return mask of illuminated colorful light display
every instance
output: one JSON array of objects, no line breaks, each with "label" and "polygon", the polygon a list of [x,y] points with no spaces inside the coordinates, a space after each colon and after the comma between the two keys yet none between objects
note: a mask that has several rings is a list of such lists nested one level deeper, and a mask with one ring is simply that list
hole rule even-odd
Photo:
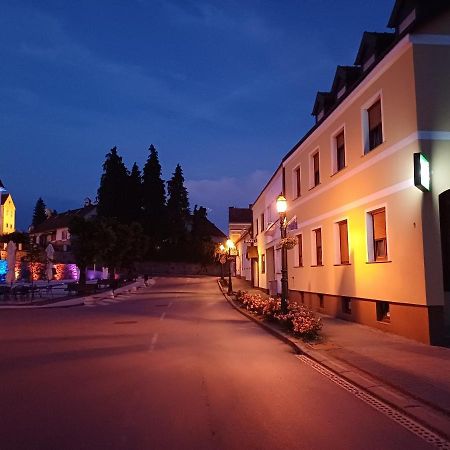
[{"label": "illuminated colorful light display", "polygon": [[6,260],[0,260],[0,282],[5,282],[6,279],[6,275],[8,271],[8,264]]}]

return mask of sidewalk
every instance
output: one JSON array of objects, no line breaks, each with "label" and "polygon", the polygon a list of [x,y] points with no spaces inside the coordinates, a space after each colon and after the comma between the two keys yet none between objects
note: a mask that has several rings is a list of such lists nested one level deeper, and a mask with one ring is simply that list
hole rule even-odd
[{"label": "sidewalk", "polygon": [[[450,438],[450,348],[430,346],[355,323],[333,318],[329,316],[321,315],[323,321],[322,340],[317,343],[307,343],[287,335],[281,330],[269,325],[271,329],[286,338],[301,352],[374,395],[400,409],[444,435]],[[266,296],[262,291],[252,288],[245,280],[233,278],[233,291],[244,290]]]},{"label": "sidewalk", "polygon": [[50,299],[40,299],[33,303],[26,303],[20,302],[0,304],[0,309],[23,309],[46,308],[80,306],[92,304],[103,299],[109,299],[115,296],[135,291],[143,287],[144,283],[142,278],[138,278],[137,281],[120,287],[114,290],[109,289],[87,296],[69,296],[57,297]]}]

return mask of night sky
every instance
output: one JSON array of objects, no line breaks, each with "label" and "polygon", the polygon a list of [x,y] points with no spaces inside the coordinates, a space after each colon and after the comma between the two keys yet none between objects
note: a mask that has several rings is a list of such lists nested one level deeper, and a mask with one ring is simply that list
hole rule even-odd
[{"label": "night sky", "polygon": [[48,207],[61,211],[82,206],[85,197],[95,198],[105,154],[115,145],[130,169],[135,160],[142,169],[151,143],[157,147],[165,180],[170,177],[178,162],[183,168],[191,204],[207,206],[211,220],[226,231],[228,206],[246,206],[254,200],[280,162],[281,158],[313,124],[311,112],[317,90],[329,90],[337,64],[353,64],[363,31],[384,31],[395,0],[201,1],[153,0],[10,1],[0,0],[0,178],[13,196],[17,209],[17,228],[28,228],[37,197],[42,196]]}]

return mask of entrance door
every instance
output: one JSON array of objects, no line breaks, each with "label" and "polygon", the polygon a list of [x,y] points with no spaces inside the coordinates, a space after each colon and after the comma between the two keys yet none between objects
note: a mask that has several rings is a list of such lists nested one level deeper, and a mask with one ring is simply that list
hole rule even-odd
[{"label": "entrance door", "polygon": [[450,190],[447,190],[439,195],[439,208],[440,220],[441,242],[443,266],[444,290],[450,292]]}]

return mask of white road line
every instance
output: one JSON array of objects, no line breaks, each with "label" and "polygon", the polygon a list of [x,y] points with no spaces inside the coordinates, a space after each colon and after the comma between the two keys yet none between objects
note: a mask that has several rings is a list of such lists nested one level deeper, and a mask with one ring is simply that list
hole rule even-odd
[{"label": "white road line", "polygon": [[164,320],[165,316],[166,316],[166,312],[163,312],[161,316],[160,317],[160,321]]},{"label": "white road line", "polygon": [[155,333],[152,338],[151,343],[149,350],[151,352],[153,352],[157,341],[158,339],[158,333]]}]

